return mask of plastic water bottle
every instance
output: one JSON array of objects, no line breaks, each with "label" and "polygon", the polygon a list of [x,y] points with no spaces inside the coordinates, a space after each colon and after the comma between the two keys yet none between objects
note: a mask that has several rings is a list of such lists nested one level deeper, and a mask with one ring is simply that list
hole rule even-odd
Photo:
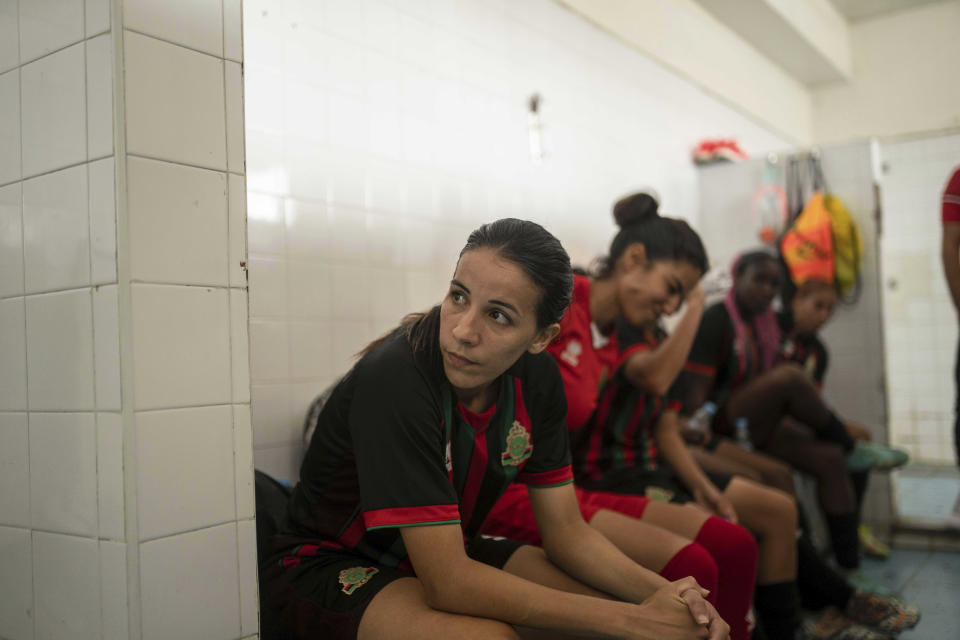
[{"label": "plastic water bottle", "polygon": [[688,419],[687,426],[689,430],[700,434],[701,443],[705,439],[717,410],[716,404],[708,400]]},{"label": "plastic water bottle", "polygon": [[745,417],[740,417],[735,422],[735,436],[738,446],[748,451],[752,451],[754,447],[753,447],[748,424],[748,419]]}]

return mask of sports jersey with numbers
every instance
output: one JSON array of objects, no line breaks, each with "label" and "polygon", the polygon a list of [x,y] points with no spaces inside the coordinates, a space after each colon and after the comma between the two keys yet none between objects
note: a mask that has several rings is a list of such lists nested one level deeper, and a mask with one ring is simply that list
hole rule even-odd
[{"label": "sports jersey with numbers", "polygon": [[822,388],[828,364],[828,353],[825,346],[816,335],[800,335],[793,331],[793,324],[787,313],[781,312],[777,317],[783,336],[780,354],[781,361],[792,362],[799,365],[811,376],[818,388]]},{"label": "sports jersey with numbers", "polygon": [[327,548],[350,550],[387,566],[410,567],[400,533],[402,527],[460,523],[466,539],[474,536],[494,503],[513,480],[540,487],[572,482],[562,382],[552,358],[547,354],[525,355],[495,382],[499,387],[496,404],[483,414],[470,413],[457,399],[445,378],[441,361],[427,362],[415,355],[404,333],[398,330],[366,354],[335,388],[320,415],[291,500],[286,535]]}]

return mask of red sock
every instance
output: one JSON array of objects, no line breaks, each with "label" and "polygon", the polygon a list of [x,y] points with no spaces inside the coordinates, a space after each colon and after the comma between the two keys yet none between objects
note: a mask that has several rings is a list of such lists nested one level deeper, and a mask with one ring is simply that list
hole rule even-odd
[{"label": "red sock", "polygon": [[719,591],[716,607],[722,618],[730,625],[730,640],[748,640],[750,636],[747,619],[755,583],[758,558],[757,544],[751,535],[742,527],[712,515],[705,522],[698,533],[695,541],[709,552],[717,566]]},{"label": "red sock", "polygon": [[670,559],[660,572],[661,576],[672,582],[690,576],[694,577],[700,586],[710,591],[707,600],[716,607],[717,603],[718,579],[718,566],[707,550],[697,543],[693,542],[685,546]]}]

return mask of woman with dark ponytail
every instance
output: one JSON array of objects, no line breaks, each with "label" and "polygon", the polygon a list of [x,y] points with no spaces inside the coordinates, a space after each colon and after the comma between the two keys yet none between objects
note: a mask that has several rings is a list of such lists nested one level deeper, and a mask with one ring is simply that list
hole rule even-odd
[{"label": "woman with dark ponytail", "polygon": [[[531,627],[571,633],[643,640],[726,638],[729,630],[692,577],[671,582],[637,565],[582,520],[572,484],[563,385],[554,360],[543,352],[560,330],[559,324],[570,301],[573,279],[568,256],[555,238],[535,223],[507,218],[478,228],[469,238],[442,303],[425,314],[409,317],[400,327],[367,349],[351,371],[337,384],[321,412],[289,506],[287,522],[272,542],[273,554],[261,566],[262,617],[298,639],[519,638]],[[526,484],[543,534],[543,549],[478,535],[482,522],[500,494],[514,481]]]},{"label": "woman with dark ponytail", "polygon": [[[756,572],[757,545],[746,530],[733,522],[736,513],[727,494],[703,483],[703,498],[714,513],[650,499],[646,496],[663,497],[662,492],[600,484],[593,471],[610,450],[606,431],[619,413],[611,410],[612,389],[632,387],[624,366],[633,352],[622,350],[615,329],[619,320],[640,328],[676,311],[686,298],[703,307],[698,283],[707,266],[706,252],[696,233],[684,221],[659,216],[657,201],[644,192],[625,197],[614,206],[614,216],[620,229],[612,242],[608,256],[596,262],[593,277],[575,276],[573,304],[561,323],[559,336],[547,348],[560,367],[568,405],[567,426],[570,430],[582,513],[591,524],[637,561],[669,578],[672,571],[693,571],[693,555],[706,553],[715,568],[718,584],[717,609],[731,627],[731,638],[742,640],[749,637],[748,615]],[[759,486],[751,493],[739,489],[748,483],[736,480],[730,484],[734,496],[762,500],[765,514],[750,523],[759,528],[765,577],[788,583],[793,579],[795,507],[789,498]],[[500,500],[483,530],[528,540],[537,533],[523,491],[511,490]],[[638,393],[623,405],[626,421],[614,420],[619,428],[628,422],[635,431],[644,431],[665,420],[676,420],[674,404],[664,402],[664,391]],[[792,619],[794,611],[788,607],[783,618]],[[634,450],[621,450],[626,459],[634,455]],[[696,317],[689,333],[696,332]]]}]

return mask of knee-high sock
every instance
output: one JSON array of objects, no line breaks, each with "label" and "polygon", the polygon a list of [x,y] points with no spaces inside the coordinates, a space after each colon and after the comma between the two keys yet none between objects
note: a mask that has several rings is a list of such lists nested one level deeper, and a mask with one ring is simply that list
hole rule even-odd
[{"label": "knee-high sock", "polygon": [[859,567],[859,554],[858,517],[855,512],[846,514],[826,514],[825,518],[829,532],[835,558],[840,566],[846,569],[855,569]]},{"label": "knee-high sock", "polygon": [[797,591],[795,582],[782,582],[778,583],[757,586],[754,601],[760,625],[763,629],[766,637],[770,640],[794,640],[797,627]]},{"label": "knee-high sock", "polygon": [[690,576],[694,577],[700,586],[711,591],[707,598],[715,607],[717,603],[718,583],[718,573],[717,564],[707,550],[697,543],[693,542],[684,547],[674,555],[662,569],[659,574],[671,582]]},{"label": "knee-high sock", "polygon": [[694,540],[709,552],[717,565],[719,592],[716,607],[722,618],[731,626],[730,640],[749,639],[749,630],[747,618],[756,577],[758,555],[756,542],[745,529],[715,516],[712,516],[705,521]]},{"label": "knee-high sock", "polygon": [[812,610],[819,610],[828,606],[833,606],[841,610],[845,609],[854,590],[838,572],[827,564],[812,545],[807,535],[802,535],[797,542],[798,562],[797,585],[801,603],[804,608]]}]

